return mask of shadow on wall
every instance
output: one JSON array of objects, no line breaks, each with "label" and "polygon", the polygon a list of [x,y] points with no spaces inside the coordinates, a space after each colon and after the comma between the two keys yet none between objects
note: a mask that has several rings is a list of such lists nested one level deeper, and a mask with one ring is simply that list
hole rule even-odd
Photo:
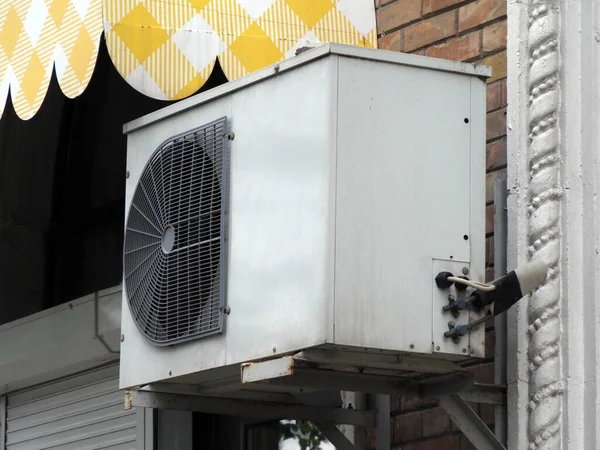
[{"label": "shadow on wall", "polygon": [[[126,153],[126,138],[121,131],[124,123],[173,103],[155,100],[140,94],[127,84],[114,68],[102,39],[93,77],[86,91],[77,99],[68,99],[62,93],[54,74],[41,110],[30,121],[23,121],[17,117],[9,100],[0,122],[0,325],[121,282]],[[200,92],[228,81],[218,66]]]}]

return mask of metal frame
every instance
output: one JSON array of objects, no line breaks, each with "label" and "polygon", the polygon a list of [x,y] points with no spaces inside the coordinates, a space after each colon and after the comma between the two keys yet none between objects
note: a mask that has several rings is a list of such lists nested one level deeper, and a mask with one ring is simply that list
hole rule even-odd
[{"label": "metal frame", "polygon": [[261,401],[224,398],[155,392],[138,390],[126,392],[126,410],[136,407],[179,410],[228,415],[233,415],[259,419],[273,419],[284,418],[292,420],[307,420],[372,427],[376,424],[374,411],[362,411],[345,409]]},{"label": "metal frame", "polygon": [[474,446],[478,450],[507,450],[504,446],[496,437],[492,432],[459,394],[450,394],[439,397],[440,404],[458,427]]},{"label": "metal frame", "polygon": [[154,450],[156,445],[154,441],[154,422],[153,411],[145,408],[143,409],[139,408],[136,412],[137,445],[137,450]]},{"label": "metal frame", "polygon": [[376,442],[377,450],[390,450],[391,445],[390,442],[390,435],[391,427],[390,418],[391,414],[390,397],[389,395],[376,395],[374,400],[375,408],[377,412]]},{"label": "metal frame", "polygon": [[6,442],[6,396],[2,395],[0,398],[0,450],[4,450]]},{"label": "metal frame", "polygon": [[[471,374],[465,371],[438,375],[426,379],[408,380],[392,375],[318,369],[306,363],[306,354],[272,359],[262,362],[241,364],[240,369],[240,380],[228,390],[210,393],[198,391],[182,392],[180,386],[165,384],[126,391],[125,409],[136,407],[190,411],[237,416],[264,421],[282,419],[311,421],[317,425],[328,439],[340,450],[358,449],[365,443],[354,444],[335,424],[344,424],[368,428],[377,428],[377,450],[390,450],[390,395],[402,395],[423,398],[438,397],[442,406],[465,435],[480,450],[505,450],[505,447],[459,394],[463,392],[468,401],[502,405],[506,404],[505,390],[501,387],[475,384]],[[371,397],[371,408],[349,409],[342,407],[341,395],[338,402],[327,394],[341,391],[367,392],[375,395]],[[269,401],[240,398],[240,390],[257,393],[282,388],[287,392],[297,392],[296,396],[290,393],[285,401]]]},{"label": "metal frame", "polygon": [[323,434],[334,446],[338,450],[356,450],[357,448],[334,424],[328,423],[316,422],[315,424]]},{"label": "metal frame", "polygon": [[105,339],[103,335],[99,331],[99,292],[97,291],[93,293],[94,297],[94,338],[98,340],[106,349],[109,353],[114,354],[120,354],[120,350],[113,350]]},{"label": "metal frame", "polygon": [[[497,180],[494,185],[494,200],[495,210],[494,233],[494,277],[498,278],[506,274],[507,270],[507,195],[508,193],[506,180]],[[495,345],[495,384],[505,386],[507,382],[507,314],[502,314],[494,318],[494,326],[496,338]],[[500,442],[507,446],[507,409],[506,404],[500,404],[495,407],[495,433]]]}]

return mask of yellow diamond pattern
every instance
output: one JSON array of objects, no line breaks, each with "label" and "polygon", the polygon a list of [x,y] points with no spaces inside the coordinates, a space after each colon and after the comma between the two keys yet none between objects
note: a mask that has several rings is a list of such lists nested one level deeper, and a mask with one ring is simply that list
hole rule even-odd
[{"label": "yellow diamond pattern", "polygon": [[235,54],[240,62],[248,72],[252,72],[277,62],[282,58],[283,54],[258,24],[254,23],[230,46],[231,51]]},{"label": "yellow diamond pattern", "polygon": [[[296,47],[332,42],[369,47],[377,46],[375,28],[363,36],[336,5],[338,0],[103,0],[107,47],[117,70],[131,85],[144,94],[160,99],[174,100],[189,95],[207,79],[217,58],[227,78],[232,80],[294,55]],[[190,61],[199,55],[192,44],[202,33],[208,39],[219,38],[221,44],[218,52],[202,59],[205,68],[200,68],[197,60]],[[362,12],[367,2],[374,20],[375,13],[373,0],[346,0],[345,8],[354,1]],[[153,29],[158,26],[164,33]],[[257,11],[262,11],[257,18]]]},{"label": "yellow diamond pattern", "polygon": [[334,5],[331,0],[286,0],[286,2],[297,15],[304,24],[310,28],[314,27],[326,14],[334,8]]},{"label": "yellow diamond pattern", "polygon": [[[184,98],[196,92],[208,78],[217,60],[230,81],[274,63],[293,56],[297,47],[332,42],[370,47],[377,46],[376,29],[362,35],[336,5],[338,0],[90,0],[87,9],[81,9],[82,0],[0,0],[0,117],[4,106],[4,94],[9,90],[17,114],[25,120],[33,116],[42,104],[54,66],[62,90],[70,99],[79,95],[85,90],[92,75],[98,52],[98,44],[103,30],[110,56],[119,73],[137,90],[155,98],[169,100]],[[356,11],[371,8],[374,22],[374,0],[345,0],[344,12],[355,2],[358,6],[351,16],[356,17]],[[37,19],[28,23],[31,29],[25,30],[25,20],[31,15]]]},{"label": "yellow diamond pattern", "polygon": [[169,35],[146,8],[140,3],[117,23],[114,25],[113,29],[123,43],[135,57],[139,63],[143,63],[150,56],[154,53],[169,39]]},{"label": "yellow diamond pattern", "polygon": [[3,48],[5,53],[8,58],[11,58],[18,41],[20,34],[24,31],[22,22],[14,6],[10,5],[8,12],[3,23],[0,21],[2,32],[2,39],[0,43]]},{"label": "yellow diamond pattern", "polygon": [[57,27],[61,27],[60,26],[69,6],[70,0],[53,0],[49,6],[49,12],[52,19]]},{"label": "yellow diamond pattern", "polygon": [[[102,0],[90,0],[86,10],[78,10],[73,0],[44,0],[43,2],[30,0],[0,0],[0,94],[9,90],[13,105],[18,116],[24,120],[33,117],[41,105],[47,91],[53,68],[56,70],[58,81],[65,95],[72,98],[81,94],[89,83],[97,57],[99,40],[102,32]],[[5,105],[4,98],[0,98],[0,117]],[[60,62],[56,63],[53,58],[60,56]]]},{"label": "yellow diamond pattern", "polygon": [[95,44],[90,37],[85,26],[82,24],[79,32],[75,41],[75,44],[69,57],[69,61],[75,75],[80,82],[83,82],[86,78],[89,65],[88,62],[88,56],[94,52],[95,48]]},{"label": "yellow diamond pattern", "polygon": [[201,11],[204,7],[206,7],[209,2],[210,4],[210,0],[187,0],[197,11]]},{"label": "yellow diamond pattern", "polygon": [[39,89],[44,77],[44,68],[37,54],[34,52],[29,63],[20,87],[29,105],[34,105]]}]

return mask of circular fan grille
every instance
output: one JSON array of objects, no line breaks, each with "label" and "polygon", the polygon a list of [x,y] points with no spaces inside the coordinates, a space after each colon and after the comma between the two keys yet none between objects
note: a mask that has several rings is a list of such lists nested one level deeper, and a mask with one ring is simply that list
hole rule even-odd
[{"label": "circular fan grille", "polygon": [[126,294],[134,320],[142,333],[156,344],[169,344],[221,331],[223,298],[221,277],[223,238],[224,119],[212,124],[171,140],[159,148],[152,156],[141,176],[131,202],[125,232],[124,265]]}]

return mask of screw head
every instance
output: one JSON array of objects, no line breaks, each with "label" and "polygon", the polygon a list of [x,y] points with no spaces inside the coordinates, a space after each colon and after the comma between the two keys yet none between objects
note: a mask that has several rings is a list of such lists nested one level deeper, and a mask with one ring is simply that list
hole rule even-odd
[{"label": "screw head", "polygon": [[272,348],[272,352],[275,353],[277,350],[276,346],[274,345]]},{"label": "screw head", "polygon": [[120,340],[122,343],[125,339],[125,338],[124,334],[121,334],[120,336]]},{"label": "screw head", "polygon": [[472,348],[470,348],[470,353],[473,354],[475,353],[475,350]]},{"label": "screw head", "polygon": [[169,374],[170,377],[172,375],[172,371],[170,369]]},{"label": "screw head", "polygon": [[436,346],[436,351],[439,351],[440,350],[440,346]]},{"label": "screw head", "polygon": [[229,306],[224,309],[224,313],[227,315],[229,315],[231,311],[231,309]]},{"label": "screw head", "polygon": [[126,179],[128,179],[130,176],[130,172],[128,171],[127,170],[125,175]]},{"label": "screw head", "polygon": [[409,348],[410,347],[412,349],[414,349],[414,344],[410,344]]},{"label": "screw head", "polygon": [[463,353],[467,353],[467,352],[466,348],[463,348],[462,351]]},{"label": "screw head", "polygon": [[466,267],[465,266],[462,270],[463,275],[468,275],[469,273],[469,269]]}]

